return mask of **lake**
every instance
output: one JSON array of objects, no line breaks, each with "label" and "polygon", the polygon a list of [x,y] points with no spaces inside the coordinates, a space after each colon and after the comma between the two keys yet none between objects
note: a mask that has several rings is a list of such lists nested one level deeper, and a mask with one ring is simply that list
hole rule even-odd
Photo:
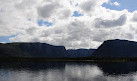
[{"label": "lake", "polygon": [[114,62],[102,63],[84,62],[0,62],[0,81],[137,81],[137,62],[120,62],[116,63]]}]

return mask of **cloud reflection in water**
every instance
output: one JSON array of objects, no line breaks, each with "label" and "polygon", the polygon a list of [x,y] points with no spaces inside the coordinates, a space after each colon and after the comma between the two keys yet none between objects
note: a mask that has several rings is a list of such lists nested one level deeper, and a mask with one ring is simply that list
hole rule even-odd
[{"label": "cloud reflection in water", "polygon": [[51,68],[44,70],[38,70],[34,71],[26,70],[13,70],[1,69],[0,72],[0,81],[137,81],[137,74],[135,73],[124,75],[105,75],[101,69],[97,66],[93,65],[75,65],[77,64],[72,65],[66,64],[65,68],[61,69],[53,68],[55,69],[49,69]]}]

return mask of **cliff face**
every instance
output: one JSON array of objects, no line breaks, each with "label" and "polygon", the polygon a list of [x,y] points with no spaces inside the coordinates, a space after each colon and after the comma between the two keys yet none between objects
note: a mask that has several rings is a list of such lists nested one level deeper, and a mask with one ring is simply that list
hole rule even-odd
[{"label": "cliff face", "polygon": [[80,49],[74,50],[70,49],[72,50],[67,50],[68,56],[69,57],[91,57],[93,52],[96,50],[94,49]]},{"label": "cliff face", "polygon": [[125,40],[121,40],[115,39],[117,40],[109,40],[104,42],[93,54],[93,56],[100,57],[137,57],[137,42],[129,41]]},{"label": "cliff face", "polygon": [[55,46],[44,43],[12,43],[2,44],[1,42],[0,47],[0,56],[3,57],[43,57],[52,58],[56,58],[67,57],[67,55],[65,47],[61,46]]}]

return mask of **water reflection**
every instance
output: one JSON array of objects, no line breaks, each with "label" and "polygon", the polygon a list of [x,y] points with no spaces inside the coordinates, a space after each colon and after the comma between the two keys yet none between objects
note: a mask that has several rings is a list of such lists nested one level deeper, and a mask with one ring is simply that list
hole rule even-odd
[{"label": "water reflection", "polygon": [[137,72],[136,74],[137,68],[136,69],[137,63],[130,62],[126,63],[82,63],[68,62],[70,63],[62,62],[31,62],[27,63],[23,62],[25,63],[0,63],[0,81],[137,81]]}]

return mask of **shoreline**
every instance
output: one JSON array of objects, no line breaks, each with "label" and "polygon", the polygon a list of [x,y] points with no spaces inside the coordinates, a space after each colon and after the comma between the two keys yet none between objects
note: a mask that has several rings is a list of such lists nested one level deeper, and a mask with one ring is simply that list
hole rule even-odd
[{"label": "shoreline", "polygon": [[50,58],[36,57],[0,57],[0,62],[39,62],[44,61],[42,62],[46,61],[44,62],[49,61],[60,61],[73,62],[73,61],[76,62],[133,62],[131,61],[137,62],[137,57],[131,58],[111,58],[113,57],[107,58],[100,58],[94,57],[88,58],[82,57],[84,58]]}]

